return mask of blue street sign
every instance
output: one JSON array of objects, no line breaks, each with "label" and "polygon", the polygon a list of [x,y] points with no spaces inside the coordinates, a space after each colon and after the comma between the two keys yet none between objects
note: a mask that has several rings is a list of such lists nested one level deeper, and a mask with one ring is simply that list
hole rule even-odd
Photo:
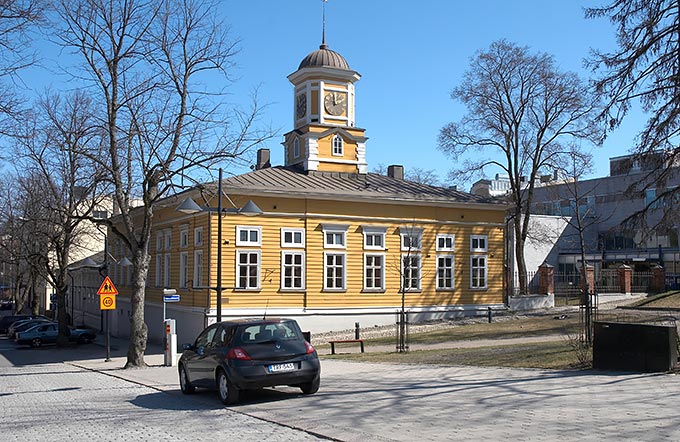
[{"label": "blue street sign", "polygon": [[164,295],[163,297],[163,301],[167,303],[168,302],[179,302],[180,300],[180,296],[179,294],[176,294],[172,295]]}]

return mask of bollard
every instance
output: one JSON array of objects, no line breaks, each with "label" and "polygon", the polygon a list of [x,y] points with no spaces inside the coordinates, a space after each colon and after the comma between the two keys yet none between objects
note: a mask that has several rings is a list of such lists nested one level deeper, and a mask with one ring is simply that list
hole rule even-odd
[{"label": "bollard", "polygon": [[490,307],[488,307],[488,323],[492,323],[492,308]]},{"label": "bollard", "polygon": [[360,324],[359,322],[355,322],[355,339],[359,340],[360,338]]}]

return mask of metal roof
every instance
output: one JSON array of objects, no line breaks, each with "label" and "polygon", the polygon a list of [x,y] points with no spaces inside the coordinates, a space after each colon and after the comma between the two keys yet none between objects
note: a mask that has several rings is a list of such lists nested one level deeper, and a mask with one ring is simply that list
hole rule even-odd
[{"label": "metal roof", "polygon": [[308,54],[301,62],[298,68],[299,69],[310,67],[331,67],[346,70],[350,70],[348,63],[342,55],[330,49],[324,44],[322,44],[319,49]]}]

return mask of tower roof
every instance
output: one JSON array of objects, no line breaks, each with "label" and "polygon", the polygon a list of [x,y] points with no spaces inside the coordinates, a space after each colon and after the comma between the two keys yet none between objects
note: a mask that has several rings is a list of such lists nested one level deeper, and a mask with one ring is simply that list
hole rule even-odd
[{"label": "tower roof", "polygon": [[343,56],[336,52],[328,48],[325,43],[320,45],[320,48],[308,54],[301,62],[298,68],[299,69],[311,67],[328,67],[346,70],[350,70],[349,65]]}]

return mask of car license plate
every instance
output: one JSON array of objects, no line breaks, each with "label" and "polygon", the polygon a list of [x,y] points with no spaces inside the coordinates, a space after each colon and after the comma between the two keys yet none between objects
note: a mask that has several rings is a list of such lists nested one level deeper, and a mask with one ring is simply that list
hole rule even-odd
[{"label": "car license plate", "polygon": [[294,371],[296,368],[294,363],[286,363],[282,364],[279,364],[269,365],[269,372],[272,373],[277,373],[281,372]]}]

